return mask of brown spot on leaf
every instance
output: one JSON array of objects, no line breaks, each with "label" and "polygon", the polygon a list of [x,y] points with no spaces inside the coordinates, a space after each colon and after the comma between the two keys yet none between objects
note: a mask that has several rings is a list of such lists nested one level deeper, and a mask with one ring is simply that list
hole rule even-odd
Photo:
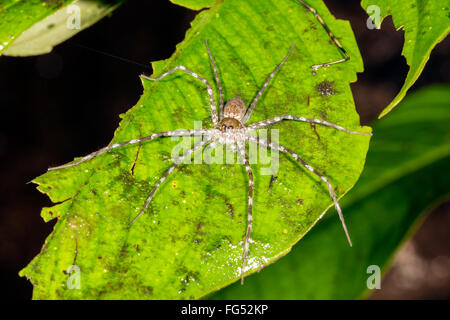
[{"label": "brown spot on leaf", "polygon": [[337,93],[334,87],[334,81],[329,82],[331,81],[324,80],[316,86],[316,89],[319,94],[325,97],[331,95],[333,95]]},{"label": "brown spot on leaf", "polygon": [[268,187],[268,191],[269,193],[271,189],[274,182],[276,182],[278,177],[273,175],[272,174],[271,179]]},{"label": "brown spot on leaf", "polygon": [[205,224],[201,222],[197,224],[197,232],[200,231],[200,230],[204,225]]},{"label": "brown spot on leaf", "polygon": [[317,131],[316,128],[316,124],[312,123],[310,123],[310,125],[314,132],[317,137],[318,141],[319,143],[320,141],[320,136]]},{"label": "brown spot on leaf", "polygon": [[230,212],[232,220],[234,217],[234,208],[231,203],[229,203],[227,202],[226,204],[228,208],[229,213]]}]

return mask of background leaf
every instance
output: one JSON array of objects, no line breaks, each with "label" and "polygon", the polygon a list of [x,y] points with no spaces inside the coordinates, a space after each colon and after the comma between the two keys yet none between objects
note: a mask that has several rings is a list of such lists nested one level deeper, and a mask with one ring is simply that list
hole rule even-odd
[{"label": "background leaf", "polygon": [[[116,0],[107,2],[98,0],[52,1],[34,0],[30,1],[0,0],[0,53],[4,55],[15,56],[24,56],[44,54],[50,52],[54,46],[68,39],[84,29],[92,25],[111,12],[124,2],[124,0]],[[70,4],[76,5],[80,11],[80,29],[67,28],[67,21],[74,17],[75,11],[67,11],[67,6]]]},{"label": "background leaf", "polygon": [[348,248],[342,238],[338,222],[334,215],[320,223],[298,244],[294,247],[291,253],[276,264],[248,278],[245,286],[233,285],[210,297],[214,299],[352,299],[363,297],[369,293],[366,286],[366,280],[369,276],[366,271],[369,265],[376,265],[386,268],[393,254],[398,247],[418,225],[423,214],[444,198],[450,195],[449,179],[450,149],[449,129],[450,125],[450,90],[448,85],[436,85],[411,94],[404,100],[399,108],[388,117],[378,121],[374,126],[374,135],[368,155],[364,172],[355,187],[344,199],[344,210],[354,241],[354,248]]},{"label": "background leaf", "polygon": [[[239,165],[188,165],[175,172],[160,188],[147,212],[130,229],[129,222],[138,213],[154,184],[171,164],[171,151],[180,141],[161,139],[141,145],[119,149],[72,168],[50,172],[34,180],[56,205],[42,211],[45,220],[59,217],[53,232],[47,239],[41,252],[21,274],[30,278],[34,286],[33,299],[65,298],[102,299],[198,298],[238,280],[242,256],[242,242],[246,227],[247,179],[245,169]],[[181,63],[215,83],[204,42],[207,38],[220,73],[226,101],[238,95],[248,102],[252,100],[268,75],[286,54],[293,42],[297,45],[291,56],[264,94],[252,116],[251,122],[282,114],[294,114],[325,119],[355,130],[370,131],[368,127],[360,128],[348,82],[357,80],[355,72],[362,70],[362,62],[348,22],[334,20],[321,1],[311,1],[352,57],[349,62],[318,70],[313,77],[310,65],[340,59],[340,53],[311,13],[294,1],[257,1],[228,0],[198,14],[184,40],[170,59],[152,64],[157,76]],[[284,255],[315,223],[332,204],[325,185],[287,157],[281,156],[277,180],[268,193],[271,176],[260,175],[260,168],[268,165],[254,165],[255,182],[254,225],[249,263],[253,272]],[[126,113],[114,137],[113,142],[131,140],[154,132],[193,127],[195,120],[203,120],[203,127],[211,127],[208,97],[203,83],[182,73],[177,73],[159,82],[143,81],[144,93],[136,106]],[[362,170],[370,137],[349,134],[324,127],[313,128],[307,124],[286,122],[273,127],[280,130],[280,143],[292,148],[330,179],[341,197],[354,185]],[[67,290],[66,283],[69,276],[63,272],[74,263],[81,268],[81,290]],[[343,231],[340,239],[346,241]]]},{"label": "background leaf", "polygon": [[398,30],[401,28],[405,31],[405,41],[402,53],[410,67],[407,77],[400,91],[388,106],[383,111],[380,115],[381,118],[391,111],[405,96],[408,90],[418,78],[429,58],[432,49],[441,41],[446,37],[450,29],[450,3],[446,1],[406,0],[397,1],[379,0],[362,0],[361,4],[363,8],[367,10],[368,6],[378,6],[381,10],[381,18],[380,23],[387,15],[392,15],[394,24]]},{"label": "background leaf", "polygon": [[199,10],[205,8],[210,7],[219,1],[220,0],[169,0],[173,3],[182,6],[184,6],[193,10]]}]

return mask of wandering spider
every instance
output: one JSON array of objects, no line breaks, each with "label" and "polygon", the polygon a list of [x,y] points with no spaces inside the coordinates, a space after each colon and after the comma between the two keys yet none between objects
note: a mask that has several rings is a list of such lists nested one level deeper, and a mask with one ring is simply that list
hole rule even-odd
[{"label": "wandering spider", "polygon": [[283,146],[257,138],[250,134],[257,130],[285,120],[291,120],[323,125],[352,134],[371,135],[370,133],[352,131],[338,125],[320,119],[308,118],[291,115],[283,115],[246,125],[259,99],[276,73],[282,67],[296,45],[292,45],[288,53],[270,74],[265,82],[258,92],[248,108],[241,98],[235,97],[224,105],[222,88],[215,63],[207,42],[205,41],[209,57],[214,73],[219,92],[219,103],[218,114],[212,88],[208,80],[182,65],[177,66],[169,71],[156,78],[151,78],[143,75],[143,78],[153,81],[157,81],[162,79],[178,70],[180,70],[201,81],[206,85],[210,101],[211,115],[214,128],[208,129],[180,130],[154,133],[142,138],[114,144],[107,146],[84,157],[72,163],[50,168],[49,171],[75,166],[82,162],[93,158],[109,150],[143,142],[161,137],[188,136],[199,136],[203,137],[202,141],[196,144],[190,149],[182,154],[165,172],[153,188],[140,212],[130,223],[131,224],[145,212],[158,188],[166,179],[186,158],[191,156],[195,151],[211,144],[228,145],[237,146],[237,150],[242,158],[249,178],[248,199],[248,221],[245,239],[241,271],[241,282],[243,284],[252,226],[253,193],[254,179],[246,148],[246,143],[255,143],[267,148],[282,152],[291,156],[302,166],[317,176],[327,184],[329,192],[339,216],[346,235],[350,245],[352,245],[336,195],[331,184],[327,178],[309,165],[293,151]]}]

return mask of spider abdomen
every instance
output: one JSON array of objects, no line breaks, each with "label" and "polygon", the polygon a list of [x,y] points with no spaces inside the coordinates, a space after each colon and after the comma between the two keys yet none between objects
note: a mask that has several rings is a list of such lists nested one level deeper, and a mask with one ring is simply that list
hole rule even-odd
[{"label": "spider abdomen", "polygon": [[244,101],[239,97],[234,97],[234,98],[227,102],[224,108],[224,119],[229,118],[233,118],[241,122],[246,112],[247,107],[246,106]]}]

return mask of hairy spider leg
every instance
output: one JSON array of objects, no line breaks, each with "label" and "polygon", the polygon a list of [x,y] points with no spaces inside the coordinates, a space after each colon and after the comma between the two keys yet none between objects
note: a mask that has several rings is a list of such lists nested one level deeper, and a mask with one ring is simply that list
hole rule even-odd
[{"label": "hairy spider leg", "polygon": [[352,242],[347,229],[344,218],[335,193],[331,184],[325,176],[309,165],[293,151],[283,146],[276,144],[272,142],[269,143],[261,139],[257,139],[254,137],[249,137],[249,140],[256,142],[256,143],[272,149],[277,150],[290,155],[305,168],[319,177],[323,181],[327,184],[330,195],[334,203],[334,205],[337,211],[350,246],[352,246]]},{"label": "hairy spider leg", "polygon": [[252,130],[256,130],[266,126],[280,122],[284,120],[290,120],[306,122],[313,124],[319,124],[333,128],[342,131],[346,132],[351,134],[366,135],[372,136],[372,133],[366,132],[362,132],[354,131],[350,130],[338,125],[324,120],[312,118],[301,117],[289,115],[284,115],[273,118],[254,123],[247,127]]},{"label": "hairy spider leg", "polygon": [[242,120],[242,123],[245,124],[250,118],[253,110],[259,99],[264,92],[270,82],[276,73],[282,66],[290,55],[295,46],[295,44],[293,44],[290,49],[286,56],[283,59],[279,65],[274,69],[258,92],[251,104]]},{"label": "hairy spider leg", "polygon": [[209,152],[210,152],[210,149],[214,149],[218,146],[217,145],[216,141],[213,141],[205,147],[204,152],[204,153]]},{"label": "hairy spider leg", "polygon": [[219,119],[222,120],[224,115],[223,110],[224,106],[223,95],[223,91],[219,77],[217,68],[212,55],[209,48],[208,42],[206,39],[205,42],[208,53],[211,63],[213,67],[216,83],[218,87],[219,93]]},{"label": "hairy spider leg", "polygon": [[145,141],[152,140],[158,137],[179,136],[201,136],[206,135],[211,131],[203,129],[199,129],[195,130],[178,130],[163,132],[158,132],[142,138],[123,142],[110,145],[100,149],[72,163],[55,167],[48,168],[48,171],[51,171],[75,166],[83,162],[96,157],[101,154],[105,152],[113,149],[122,147],[133,144],[140,143]]},{"label": "hairy spider leg", "polygon": [[178,158],[172,166],[167,170],[166,171],[153,188],[148,197],[145,203],[145,204],[141,210],[138,215],[136,215],[130,223],[131,226],[145,211],[149,205],[154,195],[159,188],[160,186],[166,179],[182,162],[186,157],[191,155],[197,150],[205,145],[211,141],[211,138],[207,138],[206,140],[203,140],[195,145],[194,146],[194,147],[186,151],[182,156]]},{"label": "hairy spider leg", "polygon": [[301,0],[297,0],[298,2],[314,14],[315,17],[319,22],[328,34],[334,43],[340,50],[345,56],[345,58],[338,60],[326,63],[319,64],[311,66],[312,70],[317,70],[322,67],[329,66],[335,64],[341,63],[349,60],[350,58],[349,54],[346,51],[325,23],[324,21],[314,8],[313,8],[303,1]]},{"label": "hairy spider leg", "polygon": [[158,81],[171,74],[178,70],[181,70],[195,78],[203,82],[207,87],[207,91],[209,96],[211,112],[212,121],[215,127],[218,123],[218,118],[216,106],[212,88],[210,84],[207,79],[206,79],[182,65],[179,65],[174,68],[163,74],[159,77],[155,78],[151,78],[145,75],[140,75],[144,78],[148,80],[154,81]]},{"label": "hairy spider leg", "polygon": [[247,229],[245,238],[243,258],[241,270],[241,284],[245,283],[244,282],[245,269],[246,265],[249,248],[250,237],[252,228],[252,219],[253,197],[253,192],[254,182],[253,173],[249,161],[247,153],[245,149],[245,143],[238,143],[238,148],[242,158],[244,159],[244,163],[249,179],[248,202],[248,218]]}]

